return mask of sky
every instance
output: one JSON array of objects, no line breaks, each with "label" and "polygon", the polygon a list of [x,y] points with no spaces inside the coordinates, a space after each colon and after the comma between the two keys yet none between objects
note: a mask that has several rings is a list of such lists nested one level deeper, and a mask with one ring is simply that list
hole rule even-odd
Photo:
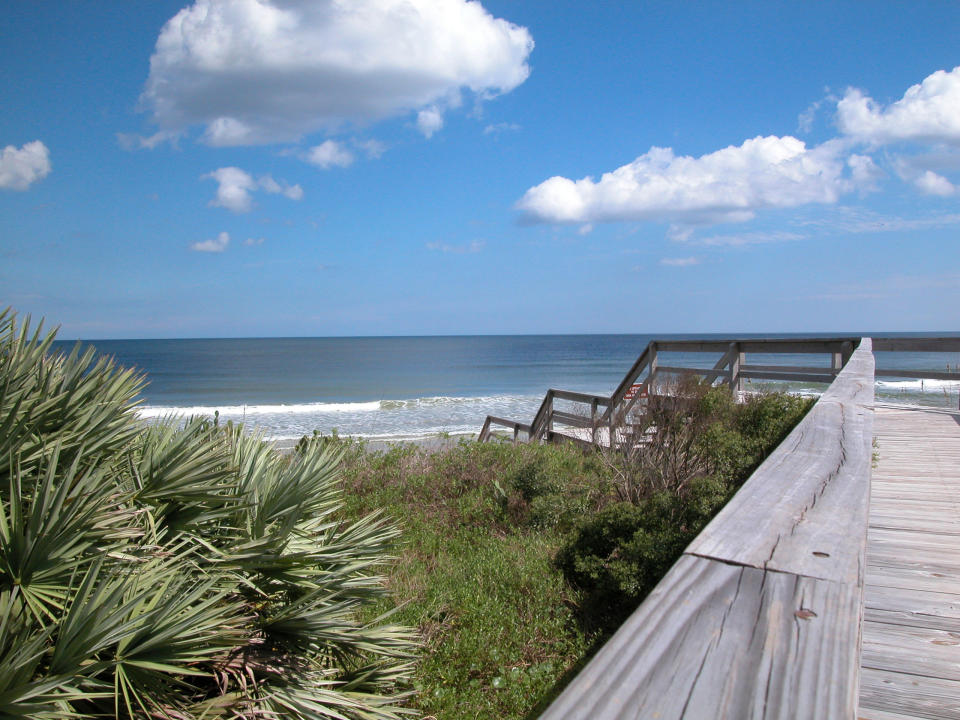
[{"label": "sky", "polygon": [[72,2],[7,0],[0,35],[0,305],[59,326],[64,339],[557,333],[955,332],[960,326],[960,2],[570,2],[566,0],[183,0]]}]

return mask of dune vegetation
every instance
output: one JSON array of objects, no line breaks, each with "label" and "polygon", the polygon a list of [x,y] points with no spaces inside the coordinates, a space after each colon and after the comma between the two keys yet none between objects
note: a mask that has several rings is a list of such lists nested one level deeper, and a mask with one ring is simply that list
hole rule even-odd
[{"label": "dune vegetation", "polygon": [[121,718],[396,718],[409,692],[416,636],[388,618],[363,616],[363,609],[379,601],[387,592],[378,572],[393,551],[398,531],[383,515],[365,514],[344,520],[337,448],[308,443],[295,458],[284,457],[254,435],[199,419],[172,419],[147,426],[137,420],[133,408],[145,378],[87,350],[64,355],[50,352],[54,333],[32,332],[9,311],[0,314],[0,718],[116,717]]}]

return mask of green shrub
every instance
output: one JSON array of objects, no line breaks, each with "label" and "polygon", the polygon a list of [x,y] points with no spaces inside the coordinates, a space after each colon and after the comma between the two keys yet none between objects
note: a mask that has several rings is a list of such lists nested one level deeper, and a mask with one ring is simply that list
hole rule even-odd
[{"label": "green shrub", "polygon": [[811,406],[811,400],[779,393],[756,395],[741,404],[735,404],[728,390],[686,381],[673,388],[670,395],[653,398],[644,416],[635,420],[633,440],[627,443],[627,449],[602,455],[611,472],[613,485],[620,502],[587,516],[559,551],[555,561],[569,583],[582,592],[581,612],[586,622],[612,632],[662,578],[693,538],[700,532],[764,458],[780,442]]},{"label": "green shrub", "polygon": [[657,492],[636,504],[623,502],[610,505],[586,520],[558,552],[555,563],[574,587],[582,591],[581,612],[586,623],[612,633],[656,585],[682,553],[684,549],[728,499],[728,486],[716,478],[699,478],[690,483],[688,495],[683,498],[669,492]]},{"label": "green shrub", "polygon": [[335,445],[310,440],[295,459],[283,458],[258,438],[200,419],[169,419],[148,427],[135,419],[134,401],[143,379],[87,352],[50,354],[53,335],[32,334],[7,311],[0,313],[0,718],[116,717],[189,719],[202,717],[395,718],[401,713],[412,663],[413,637],[408,630],[380,619],[361,620],[362,612],[387,594],[377,572],[387,558],[398,531],[376,514],[344,521],[338,471],[340,453]]}]

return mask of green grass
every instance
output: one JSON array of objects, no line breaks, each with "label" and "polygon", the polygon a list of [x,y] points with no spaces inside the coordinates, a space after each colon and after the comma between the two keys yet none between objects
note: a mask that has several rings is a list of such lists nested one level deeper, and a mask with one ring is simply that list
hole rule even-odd
[{"label": "green grass", "polygon": [[[385,508],[402,525],[404,542],[387,578],[394,595],[402,604],[394,620],[419,628],[423,649],[415,674],[415,708],[436,720],[467,718],[524,718],[553,693],[554,686],[586,653],[595,639],[578,627],[574,596],[553,564],[553,557],[563,538],[562,526],[547,527],[516,521],[517,507],[496,490],[494,479],[503,485],[534,464],[565,479],[569,497],[582,497],[601,483],[600,465],[574,448],[464,444],[433,454],[406,445],[375,456],[355,451],[343,465],[349,512],[359,516],[375,508]],[[377,609],[382,612],[391,608],[386,602]]]},{"label": "green grass", "polygon": [[[702,387],[695,396],[669,404],[658,417],[659,437],[644,453],[653,464],[634,458],[582,451],[574,446],[465,442],[433,453],[408,444],[382,453],[366,453],[362,444],[349,443],[342,470],[348,517],[360,517],[382,508],[401,527],[402,539],[386,577],[391,594],[368,613],[370,619],[395,609],[395,621],[418,629],[422,648],[413,679],[412,709],[437,720],[536,718],[601,642],[640,601],[690,540],[808,409],[810,401],[779,395],[762,396],[736,406],[726,391]],[[572,588],[557,565],[558,552],[627,496],[633,501],[629,508],[645,517],[643,528],[655,552],[621,558],[618,549],[593,559],[600,570],[615,570],[626,561],[636,565],[627,581],[645,577],[644,591],[625,597],[617,585],[617,613],[596,602],[591,587]],[[662,488],[661,461],[679,472]],[[630,493],[625,493],[625,478],[636,473]],[[670,463],[679,451],[690,463]],[[638,537],[620,538],[632,549]]]}]

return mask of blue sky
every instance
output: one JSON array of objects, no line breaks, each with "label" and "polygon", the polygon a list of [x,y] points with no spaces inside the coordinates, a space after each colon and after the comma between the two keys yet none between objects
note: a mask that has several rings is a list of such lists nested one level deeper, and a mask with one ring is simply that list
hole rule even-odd
[{"label": "blue sky", "polygon": [[960,4],[951,2],[655,3],[398,0],[197,2],[7,2],[0,30],[0,303],[60,325],[65,338],[272,336],[609,332],[957,331],[960,301]]}]

